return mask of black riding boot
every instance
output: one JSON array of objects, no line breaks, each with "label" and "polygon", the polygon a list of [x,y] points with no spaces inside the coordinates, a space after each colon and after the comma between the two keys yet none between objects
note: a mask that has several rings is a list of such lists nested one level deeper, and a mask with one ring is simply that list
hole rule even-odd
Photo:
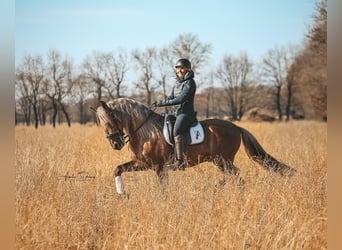
[{"label": "black riding boot", "polygon": [[174,137],[175,143],[175,154],[176,158],[175,167],[177,169],[183,170],[185,169],[184,156],[184,140],[182,135],[178,135]]}]

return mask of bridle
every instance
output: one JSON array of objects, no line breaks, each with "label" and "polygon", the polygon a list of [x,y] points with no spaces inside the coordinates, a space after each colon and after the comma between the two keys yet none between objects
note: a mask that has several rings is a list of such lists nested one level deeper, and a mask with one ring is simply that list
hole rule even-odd
[{"label": "bridle", "polygon": [[[125,134],[123,131],[123,127],[122,129],[119,129],[119,127],[118,123],[116,119],[114,119],[115,116],[113,111],[111,111],[110,114],[109,114],[112,119],[111,118],[111,122],[113,126],[116,131],[113,133],[108,133],[106,136],[107,139],[115,142],[113,145],[113,149],[117,150],[121,150],[130,140],[130,136]],[[134,134],[145,124],[152,114],[153,112],[150,107],[150,111],[148,115],[144,121],[135,129],[134,130],[132,134]],[[121,115],[121,123],[122,121],[122,113]]]},{"label": "bridle", "polygon": [[[129,141],[129,136],[127,135],[123,132],[123,127],[121,130],[119,127],[117,120],[114,119],[114,114],[112,110],[109,114],[110,118],[111,118],[110,121],[111,124],[115,130],[115,132],[106,134],[106,138],[111,141],[114,141],[113,145],[113,149],[118,150],[122,149],[125,144]],[[122,122],[122,119],[121,120]]]}]

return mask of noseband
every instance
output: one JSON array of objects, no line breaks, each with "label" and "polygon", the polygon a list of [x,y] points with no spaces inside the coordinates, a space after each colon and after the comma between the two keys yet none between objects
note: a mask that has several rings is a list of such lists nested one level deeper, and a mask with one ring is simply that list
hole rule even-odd
[{"label": "noseband", "polygon": [[122,131],[117,131],[117,132],[109,134],[106,135],[106,138],[115,142],[115,144],[113,146],[114,149],[118,150],[122,149],[125,144],[128,143],[129,139],[129,136],[124,134]]}]

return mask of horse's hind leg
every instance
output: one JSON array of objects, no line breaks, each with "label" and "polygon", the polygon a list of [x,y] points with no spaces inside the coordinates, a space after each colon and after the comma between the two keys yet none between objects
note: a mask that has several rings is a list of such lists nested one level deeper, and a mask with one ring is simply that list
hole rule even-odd
[{"label": "horse's hind leg", "polygon": [[225,159],[221,156],[217,156],[213,161],[214,164],[224,173],[224,177],[222,181],[220,181],[220,185],[222,185],[226,184],[227,180],[227,175],[233,176],[234,181],[235,181],[238,186],[242,186],[244,184],[244,180],[239,176],[240,174],[240,170],[233,164],[233,160],[227,160]]}]

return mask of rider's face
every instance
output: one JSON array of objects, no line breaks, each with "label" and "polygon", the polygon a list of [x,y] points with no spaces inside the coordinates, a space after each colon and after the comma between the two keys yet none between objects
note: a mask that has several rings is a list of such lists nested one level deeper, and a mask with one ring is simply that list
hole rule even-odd
[{"label": "rider's face", "polygon": [[176,73],[179,78],[185,77],[183,76],[187,73],[188,69],[184,67],[180,66],[176,68]]}]

